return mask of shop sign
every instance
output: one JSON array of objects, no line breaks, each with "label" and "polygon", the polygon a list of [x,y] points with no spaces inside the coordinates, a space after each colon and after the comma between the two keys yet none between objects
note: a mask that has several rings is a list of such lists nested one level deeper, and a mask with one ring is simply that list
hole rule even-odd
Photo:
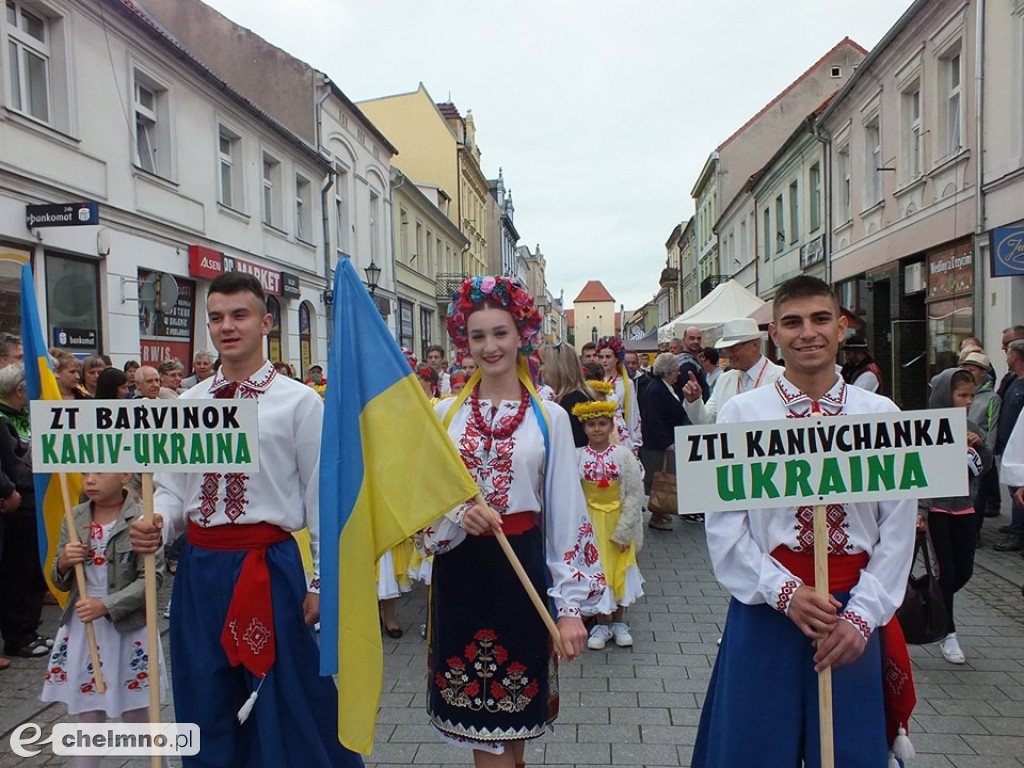
[{"label": "shop sign", "polygon": [[26,205],[26,223],[28,228],[95,225],[99,223],[98,202],[76,202],[70,203],[31,205]]},{"label": "shop sign", "polygon": [[240,259],[224,255],[223,260],[224,272],[238,271],[256,277],[265,292],[274,295],[281,295],[281,272]]},{"label": "shop sign", "polygon": [[801,268],[807,268],[824,260],[824,235],[821,235],[802,246],[800,250],[800,260]]},{"label": "shop sign", "polygon": [[990,233],[991,275],[997,277],[1024,275],[1024,226],[994,228]]},{"label": "shop sign", "polygon": [[189,255],[189,274],[194,277],[212,279],[224,272],[223,257],[222,253],[213,249],[198,245],[190,245],[188,249]]},{"label": "shop sign", "polygon": [[973,254],[969,242],[958,246],[930,254],[928,258],[928,300],[939,299],[968,292],[973,289]]},{"label": "shop sign", "polygon": [[281,295],[290,299],[296,299],[301,298],[300,281],[299,276],[282,270],[281,274],[281,287],[282,285]]},{"label": "shop sign", "polygon": [[53,343],[56,347],[68,349],[87,349],[91,350],[98,348],[97,337],[97,333],[95,329],[79,329],[63,327],[53,327]]},{"label": "shop sign", "polygon": [[[145,306],[140,302],[139,315],[142,364],[156,366],[168,359],[173,358],[190,367],[192,356],[192,342],[194,326],[195,281],[177,277],[176,281],[178,286],[178,299],[169,311],[161,311],[159,307]],[[140,283],[151,274],[150,270],[138,269],[138,279]]]}]

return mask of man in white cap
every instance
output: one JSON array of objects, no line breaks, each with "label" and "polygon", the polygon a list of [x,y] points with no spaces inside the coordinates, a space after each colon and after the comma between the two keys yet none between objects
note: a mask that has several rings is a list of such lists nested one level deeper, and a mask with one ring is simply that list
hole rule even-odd
[{"label": "man in white cap", "polygon": [[700,386],[692,372],[683,388],[684,408],[692,424],[708,424],[715,423],[717,415],[723,405],[734,395],[774,383],[783,372],[783,368],[770,362],[761,352],[761,334],[756,321],[750,318],[741,318],[724,324],[722,337],[714,345],[730,362],[730,369],[721,374],[708,401],[702,403]]}]

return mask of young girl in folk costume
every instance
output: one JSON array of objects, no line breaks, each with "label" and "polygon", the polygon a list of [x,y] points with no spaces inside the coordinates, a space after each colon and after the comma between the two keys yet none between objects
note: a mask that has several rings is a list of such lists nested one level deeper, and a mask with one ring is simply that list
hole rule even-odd
[{"label": "young girl in folk costume", "polygon": [[[83,491],[89,501],[74,507],[72,514],[80,543],[71,543],[66,521],[62,527],[51,579],[58,588],[71,591],[49,662],[41,697],[45,701],[61,701],[67,705],[69,714],[78,715],[81,723],[100,723],[118,715],[127,723],[148,723],[149,660],[145,625],[144,556],[133,554],[129,537],[130,523],[142,514],[137,502],[123,490],[132,475],[113,473],[82,473]],[[94,627],[106,690],[102,695],[97,692],[85,625],[89,622]],[[79,596],[75,572],[76,564],[84,565],[88,597]],[[100,766],[101,756],[76,756],[75,763],[78,768]],[[163,550],[157,552],[156,570],[158,581],[163,573]],[[161,652],[160,669],[164,669]]]},{"label": "young girl in folk costume", "polygon": [[625,608],[643,594],[643,579],[636,565],[636,553],[642,544],[642,513],[644,491],[638,463],[629,449],[611,442],[616,404],[610,401],[596,401],[577,404],[572,413],[582,421],[589,442],[587,446],[577,449],[579,473],[589,512],[592,519],[608,587],[599,607],[601,615],[591,629],[588,644],[589,649],[601,650],[612,637],[619,647],[629,647],[634,643],[628,626],[623,620]]},{"label": "young girl in folk costume", "polygon": [[587,634],[580,616],[595,613],[605,588],[591,522],[575,471],[576,458],[567,413],[554,403],[540,400],[533,388],[522,355],[531,351],[542,321],[529,294],[518,282],[506,277],[476,277],[466,281],[453,297],[447,323],[456,348],[468,348],[479,367],[458,399],[441,401],[435,408],[487,504],[470,499],[417,534],[417,544],[425,554],[435,554],[430,608],[428,706],[431,722],[446,742],[472,747],[476,766],[522,766],[525,740],[540,736],[557,715],[558,699],[555,656],[550,636],[492,532],[500,525],[539,594],[548,596],[557,615],[558,630],[569,661],[585,649]]},{"label": "young girl in folk costume", "polygon": [[597,341],[597,361],[601,365],[604,379],[613,385],[613,394],[607,399],[615,401],[625,422],[628,430],[628,447],[638,456],[642,442],[641,426],[637,393],[634,385],[628,374],[625,364],[625,349],[621,340],[613,336],[604,336]]},{"label": "young girl in folk costume", "polygon": [[[966,458],[969,493],[963,496],[934,499],[920,499],[918,505],[918,528],[927,530],[935,553],[941,589],[947,612],[947,635],[940,643],[941,654],[949,663],[964,664],[966,659],[958,640],[954,618],[954,594],[967,584],[973,573],[975,554],[974,499],[977,492],[979,477],[992,466],[992,452],[982,436],[980,427],[968,417],[967,424],[967,451]],[[970,410],[977,387],[975,379],[969,371],[958,368],[951,376],[948,391],[933,391],[928,405],[933,408],[960,407]]]},{"label": "young girl in folk costume", "polygon": [[438,398],[438,387],[439,377],[437,371],[426,363],[415,365],[414,370],[417,379],[428,399],[435,405]]}]

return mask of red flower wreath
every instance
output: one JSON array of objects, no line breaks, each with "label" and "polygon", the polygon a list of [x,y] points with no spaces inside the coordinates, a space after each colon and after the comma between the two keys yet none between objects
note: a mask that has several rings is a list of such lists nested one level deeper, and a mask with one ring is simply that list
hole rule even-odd
[{"label": "red flower wreath", "polygon": [[523,354],[529,355],[535,349],[542,325],[542,318],[534,306],[534,299],[518,280],[503,276],[476,276],[465,281],[452,297],[446,322],[449,334],[458,349],[468,349],[467,318],[476,307],[486,302],[494,303],[506,310],[512,315],[518,330]]},{"label": "red flower wreath", "polygon": [[597,351],[607,348],[612,350],[616,357],[620,362],[624,362],[625,349],[622,341],[618,338],[614,336],[603,336],[597,342]]}]

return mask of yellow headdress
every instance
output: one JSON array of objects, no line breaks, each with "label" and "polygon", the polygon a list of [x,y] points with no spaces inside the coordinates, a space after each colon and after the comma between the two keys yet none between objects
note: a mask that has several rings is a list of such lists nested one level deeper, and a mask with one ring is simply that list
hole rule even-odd
[{"label": "yellow headdress", "polygon": [[572,409],[572,414],[578,418],[581,422],[596,418],[602,417],[612,419],[616,412],[617,406],[614,401],[589,401],[577,404]]},{"label": "yellow headdress", "polygon": [[611,382],[600,380],[588,380],[586,383],[593,391],[607,396],[614,393],[614,387]]}]

